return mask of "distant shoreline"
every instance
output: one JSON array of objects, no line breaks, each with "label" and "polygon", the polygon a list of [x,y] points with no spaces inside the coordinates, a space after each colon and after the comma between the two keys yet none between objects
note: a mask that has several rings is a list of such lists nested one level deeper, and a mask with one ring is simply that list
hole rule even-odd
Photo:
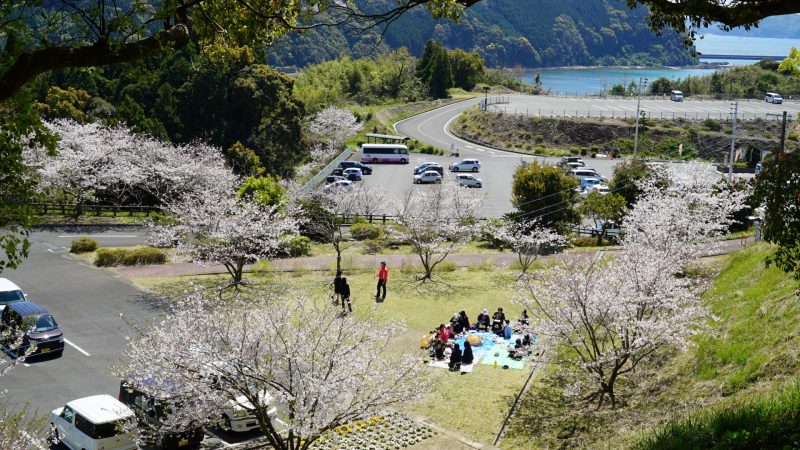
[{"label": "distant shoreline", "polygon": [[543,71],[562,70],[566,69],[573,70],[614,69],[619,69],[623,70],[634,69],[673,69],[677,70],[682,69],[706,69],[710,70],[733,67],[733,66],[724,61],[718,62],[710,62],[704,61],[695,65],[677,66],[667,66],[663,65],[655,66],[625,65],[621,65],[605,66],[601,65],[591,66],[563,66],[532,68],[508,68],[506,69],[516,70],[520,69],[526,71]]}]

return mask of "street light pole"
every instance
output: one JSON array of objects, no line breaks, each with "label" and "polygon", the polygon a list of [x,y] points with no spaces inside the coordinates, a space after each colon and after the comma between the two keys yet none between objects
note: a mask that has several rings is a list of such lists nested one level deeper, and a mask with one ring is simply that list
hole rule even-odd
[{"label": "street light pole", "polygon": [[490,91],[490,87],[486,86],[483,87],[483,88],[485,92],[485,98],[483,111],[488,111],[488,92]]},{"label": "street light pole", "polygon": [[729,184],[732,180],[733,174],[734,155],[736,135],[736,128],[738,109],[738,102],[732,102],[732,110],[731,112],[733,116],[732,133],[732,138],[728,164],[729,162],[728,180]]},{"label": "street light pole", "polygon": [[647,78],[640,77],[639,80],[637,98],[637,106],[635,126],[634,147],[634,158],[636,157],[638,148],[638,136],[640,116],[640,104],[642,88],[647,84]]}]

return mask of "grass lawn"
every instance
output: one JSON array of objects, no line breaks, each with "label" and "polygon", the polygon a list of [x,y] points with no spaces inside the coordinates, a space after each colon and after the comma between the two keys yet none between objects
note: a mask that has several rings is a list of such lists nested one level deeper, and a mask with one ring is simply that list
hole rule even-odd
[{"label": "grass lawn", "polygon": [[[396,269],[391,271],[386,302],[378,304],[374,303],[375,275],[374,270],[345,273],[351,288],[355,315],[361,314],[368,308],[375,308],[380,318],[404,320],[408,330],[393,343],[393,350],[418,355],[420,365],[428,353],[418,348],[422,336],[460,310],[465,310],[473,322],[483,307],[493,311],[502,306],[510,318],[518,318],[521,308],[513,303],[511,287],[516,279],[517,273],[511,270],[475,268],[462,268],[434,275],[438,282],[420,285],[413,281],[414,272],[408,270]],[[477,364],[472,374],[462,375],[431,367],[430,372],[435,379],[434,388],[425,398],[407,407],[404,412],[417,417],[429,418],[440,426],[462,434],[469,439],[484,443],[492,443],[516,395],[528,374],[527,370],[496,369],[491,366]],[[247,274],[251,281],[285,283],[293,288],[325,301],[329,298],[331,275],[311,272]],[[142,287],[163,292],[169,283],[207,283],[222,281],[224,277],[217,275],[188,277],[179,279],[149,278],[132,280]]]}]

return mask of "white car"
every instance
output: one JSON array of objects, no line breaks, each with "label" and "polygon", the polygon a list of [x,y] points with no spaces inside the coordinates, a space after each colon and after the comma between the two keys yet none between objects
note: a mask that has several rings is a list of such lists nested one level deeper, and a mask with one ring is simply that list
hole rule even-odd
[{"label": "white car", "polygon": [[438,166],[439,164],[435,162],[425,162],[423,163],[415,166],[414,169],[414,174],[418,174],[425,171],[426,168],[432,166]]},{"label": "white car", "polygon": [[415,184],[432,183],[441,183],[442,177],[438,172],[430,170],[431,171],[425,171],[420,174],[414,175],[413,180]]},{"label": "white car", "polygon": [[343,175],[347,180],[354,181],[361,181],[363,176],[361,169],[353,167],[343,170]]},{"label": "white car", "polygon": [[765,101],[769,103],[778,104],[782,104],[783,100],[781,96],[779,94],[775,93],[768,92],[765,97]]},{"label": "white car", "polygon": [[570,174],[574,176],[580,180],[586,178],[598,178],[602,180],[606,179],[600,175],[597,171],[591,168],[587,167],[583,167],[578,169],[571,169]]},{"label": "white car", "polygon": [[6,304],[22,301],[26,301],[26,296],[20,288],[13,282],[5,278],[0,278],[0,312],[4,309]]},{"label": "white car", "polygon": [[323,188],[323,192],[327,193],[339,191],[350,191],[353,187],[353,182],[348,180],[338,180],[327,185]]},{"label": "white car", "polygon": [[63,445],[72,450],[132,450],[137,449],[132,430],[135,425],[135,414],[129,407],[110,395],[96,395],[67,402],[65,406],[52,411],[50,417],[51,433],[55,432]]},{"label": "white car", "polygon": [[582,161],[577,161],[575,162],[568,162],[565,164],[568,169],[575,169],[582,168],[586,166],[584,162]]},{"label": "white car", "polygon": [[456,175],[456,181],[460,186],[482,188],[482,180],[472,175]]},{"label": "white car", "polygon": [[460,162],[456,163],[451,163],[449,166],[450,171],[457,172],[478,172],[481,165],[479,161],[475,159],[465,159]]},{"label": "white car", "polygon": [[597,192],[601,194],[602,195],[606,195],[610,193],[610,190],[607,184],[595,184],[591,186],[586,188],[584,192],[587,195],[592,192]]}]

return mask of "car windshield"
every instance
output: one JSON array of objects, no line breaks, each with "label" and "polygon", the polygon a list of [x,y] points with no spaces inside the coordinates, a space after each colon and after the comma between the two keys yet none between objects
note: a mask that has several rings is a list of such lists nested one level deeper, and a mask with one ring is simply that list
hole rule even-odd
[{"label": "car windshield", "polygon": [[34,331],[39,332],[50,331],[55,329],[59,326],[51,315],[43,315],[38,318]]},{"label": "car windshield", "polygon": [[21,290],[14,290],[10,291],[0,291],[0,304],[6,304],[19,301],[24,301],[25,298]]}]

